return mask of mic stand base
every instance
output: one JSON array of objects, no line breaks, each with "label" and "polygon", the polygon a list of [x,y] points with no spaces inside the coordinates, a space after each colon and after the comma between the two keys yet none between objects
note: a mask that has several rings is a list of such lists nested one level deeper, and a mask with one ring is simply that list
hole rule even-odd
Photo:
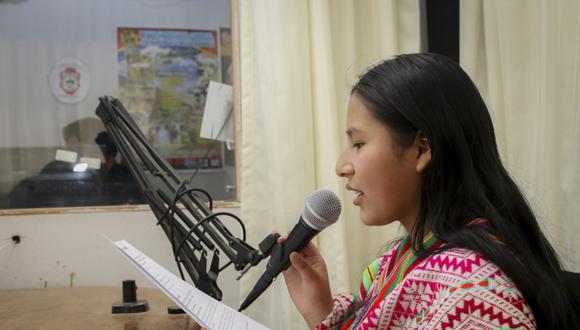
[{"label": "mic stand base", "polygon": [[172,306],[168,306],[167,309],[168,314],[185,314],[185,311],[178,306],[174,305],[170,305]]},{"label": "mic stand base", "polygon": [[134,313],[138,313],[145,312],[149,310],[149,306],[147,300],[139,300],[135,302],[117,302],[113,303],[112,308],[112,313],[115,314]]},{"label": "mic stand base", "polygon": [[149,310],[149,306],[147,300],[137,300],[136,292],[137,288],[134,280],[124,280],[122,288],[123,296],[123,302],[114,302],[112,305],[112,314],[134,313],[138,313],[145,312]]}]

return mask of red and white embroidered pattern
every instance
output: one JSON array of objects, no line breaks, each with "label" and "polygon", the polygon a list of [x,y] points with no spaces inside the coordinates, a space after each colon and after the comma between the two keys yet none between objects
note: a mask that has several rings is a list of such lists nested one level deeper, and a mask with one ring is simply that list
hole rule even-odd
[{"label": "red and white embroidered pattern", "polygon": [[[484,257],[470,250],[462,248],[454,248],[429,256],[409,272],[402,282],[389,293],[382,297],[375,294],[381,290],[380,283],[381,273],[392,271],[396,262],[397,244],[383,256],[378,273],[368,290],[361,288],[359,295],[343,294],[335,296],[334,311],[316,328],[320,330],[331,329],[481,329],[536,329],[534,318],[530,308],[515,285],[499,268]],[[365,310],[364,306],[373,306],[373,310]]]}]

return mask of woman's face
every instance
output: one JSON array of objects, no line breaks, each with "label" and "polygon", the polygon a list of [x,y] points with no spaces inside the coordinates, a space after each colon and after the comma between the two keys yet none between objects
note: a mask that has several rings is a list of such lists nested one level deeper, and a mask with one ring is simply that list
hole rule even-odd
[{"label": "woman's face", "polygon": [[404,149],[397,145],[386,126],[374,118],[364,104],[358,94],[353,93],[349,103],[347,117],[347,128],[348,144],[346,148],[341,154],[336,165],[336,174],[348,179],[346,187],[355,193],[353,204],[359,207],[362,222],[367,225],[386,225],[398,219],[409,232],[417,216],[420,203],[421,179],[421,173],[430,161],[430,149],[418,133],[412,145]]}]

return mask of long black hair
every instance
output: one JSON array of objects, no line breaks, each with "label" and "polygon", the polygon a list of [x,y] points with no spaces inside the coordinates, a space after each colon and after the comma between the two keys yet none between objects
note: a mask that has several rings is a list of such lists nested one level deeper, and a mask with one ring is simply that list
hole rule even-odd
[{"label": "long black hair", "polygon": [[[428,230],[446,243],[447,248],[456,246],[465,247],[482,254],[501,268],[515,283],[532,309],[539,329],[571,329],[577,327],[570,299],[561,279],[561,266],[554,250],[542,232],[531,208],[523,195],[502,164],[496,143],[492,120],[484,102],[475,85],[459,65],[444,56],[428,53],[402,55],[379,63],[366,71],[352,89],[352,93],[358,94],[374,117],[389,129],[398,145],[403,148],[410,146],[419,131],[426,137],[431,149],[431,162],[423,176],[420,210],[411,234],[414,249],[422,251],[422,239]],[[468,225],[471,219],[485,218],[488,225]]]}]

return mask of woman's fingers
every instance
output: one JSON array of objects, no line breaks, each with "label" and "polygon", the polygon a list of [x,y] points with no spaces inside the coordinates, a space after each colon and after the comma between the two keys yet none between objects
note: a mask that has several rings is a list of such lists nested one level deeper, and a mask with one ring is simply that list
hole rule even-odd
[{"label": "woman's fingers", "polygon": [[304,278],[311,278],[316,277],[316,271],[308,261],[298,252],[295,251],[291,253],[290,258],[292,265],[300,275]]},{"label": "woman's fingers", "polygon": [[303,254],[304,255],[308,256],[320,254],[318,252],[318,250],[314,244],[310,241],[303,247],[301,251]]},{"label": "woman's fingers", "polygon": [[283,234],[285,235],[281,235],[277,240],[277,243],[281,244],[282,243],[286,241],[288,237],[288,234]]}]

